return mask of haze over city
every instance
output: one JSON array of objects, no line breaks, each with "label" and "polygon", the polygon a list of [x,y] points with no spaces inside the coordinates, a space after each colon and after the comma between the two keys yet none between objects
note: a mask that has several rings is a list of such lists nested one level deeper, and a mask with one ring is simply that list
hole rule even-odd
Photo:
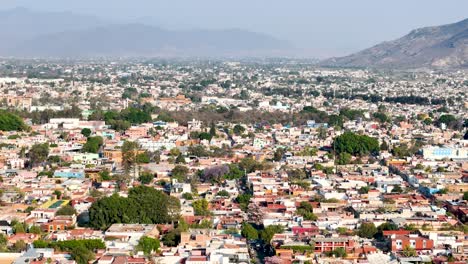
[{"label": "haze over city", "polygon": [[468,264],[468,1],[399,0],[330,0],[324,1],[226,0],[124,0],[25,0],[0,2],[0,264],[419,264]]},{"label": "haze over city", "polygon": [[393,40],[416,28],[452,23],[467,18],[468,2],[452,0],[447,1],[427,0],[408,1],[404,0],[388,1],[383,2],[370,0],[356,1],[316,1],[300,0],[291,2],[287,1],[250,1],[246,0],[232,1],[203,0],[197,1],[181,1],[141,0],[137,1],[111,0],[91,1],[93,0],[73,1],[48,0],[44,1],[22,0],[15,1],[1,0],[0,5],[1,10],[22,7],[38,11],[57,12],[64,11],[95,16],[107,20],[119,23],[138,22],[170,29],[242,29],[266,34],[290,42],[297,50],[294,55],[319,58],[347,55],[383,41]]}]

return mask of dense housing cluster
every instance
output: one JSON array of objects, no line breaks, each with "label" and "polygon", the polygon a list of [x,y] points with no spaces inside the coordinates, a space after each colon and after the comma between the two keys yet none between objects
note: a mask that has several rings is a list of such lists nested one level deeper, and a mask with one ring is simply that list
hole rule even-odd
[{"label": "dense housing cluster", "polygon": [[0,257],[19,263],[185,263],[189,264],[268,263],[446,263],[466,263],[468,259],[468,75],[464,72],[390,72],[359,69],[322,69],[301,60],[231,61],[54,61],[0,60],[0,174],[1,178],[0,239]]}]

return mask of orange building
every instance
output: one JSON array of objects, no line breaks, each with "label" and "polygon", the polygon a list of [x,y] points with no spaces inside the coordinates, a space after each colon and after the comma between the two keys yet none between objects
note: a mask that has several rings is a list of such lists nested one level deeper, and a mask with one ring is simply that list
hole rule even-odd
[{"label": "orange building", "polygon": [[118,164],[121,164],[122,162],[122,154],[121,150],[104,150],[104,154],[103,152],[104,157],[108,159],[110,161],[112,161]]},{"label": "orange building", "polygon": [[421,237],[418,235],[414,234],[411,234],[407,235],[395,235],[391,236],[391,247],[393,252],[395,252],[402,251],[405,247],[409,247],[413,248],[418,251],[425,250],[432,250],[434,246],[434,244],[433,240],[427,238]]},{"label": "orange building", "polygon": [[326,237],[324,238],[316,238],[312,239],[311,243],[315,243],[315,252],[329,252],[333,251],[338,248],[343,248],[348,252],[352,251],[352,250],[355,246],[355,242],[353,239],[344,237]]}]

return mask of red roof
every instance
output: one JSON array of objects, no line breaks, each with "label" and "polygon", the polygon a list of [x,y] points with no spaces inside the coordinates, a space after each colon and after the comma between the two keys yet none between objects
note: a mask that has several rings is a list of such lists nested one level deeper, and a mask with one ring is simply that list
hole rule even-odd
[{"label": "red roof", "polygon": [[399,235],[407,235],[411,234],[411,231],[407,230],[399,229],[401,230],[384,230],[383,233],[384,236]]},{"label": "red roof", "polygon": [[286,206],[279,204],[268,204],[267,207],[269,209],[286,209]]},{"label": "red roof", "polygon": [[205,256],[191,256],[187,259],[190,261],[207,261],[207,257]]},{"label": "red roof", "polygon": [[315,226],[307,227],[303,227],[295,226],[293,227],[292,228],[292,232],[297,235],[298,234],[302,234],[306,233],[315,232],[319,230],[319,228]]}]

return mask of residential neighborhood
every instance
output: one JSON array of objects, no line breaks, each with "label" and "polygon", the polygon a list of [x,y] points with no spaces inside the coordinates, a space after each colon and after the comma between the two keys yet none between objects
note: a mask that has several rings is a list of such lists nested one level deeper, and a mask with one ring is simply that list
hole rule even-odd
[{"label": "residential neighborhood", "polygon": [[199,264],[264,263],[468,263],[468,73],[463,71],[388,72],[359,69],[323,69],[302,60],[254,61],[158,61],[22,61],[0,60],[0,195],[0,263],[92,263],[103,264],[176,263]]}]

